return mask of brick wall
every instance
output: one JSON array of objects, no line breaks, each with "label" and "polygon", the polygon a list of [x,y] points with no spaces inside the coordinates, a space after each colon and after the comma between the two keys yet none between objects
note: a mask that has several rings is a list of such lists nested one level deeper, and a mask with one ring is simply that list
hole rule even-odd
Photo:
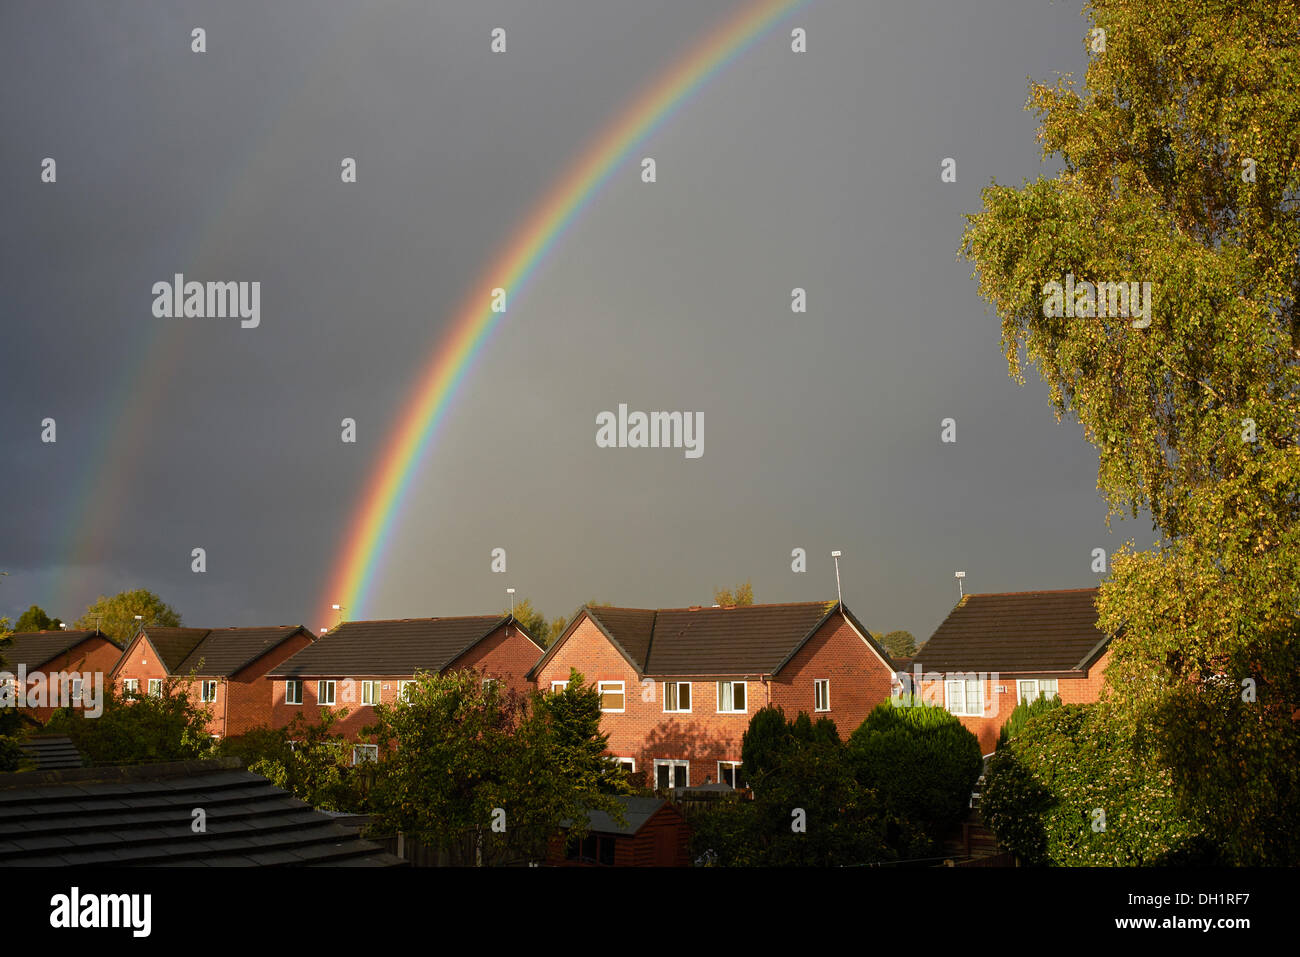
[{"label": "brick wall", "polygon": [[[59,680],[54,678],[54,687],[50,687],[50,675],[69,672],[90,673],[92,677],[86,680],[92,684],[96,673],[103,675],[102,680],[104,688],[110,687],[112,669],[121,656],[121,649],[105,638],[91,636],[27,675],[29,682],[33,675],[40,674],[45,676],[47,707],[29,708],[23,707],[18,710],[43,724],[48,721],[56,710],[61,691]],[[16,667],[7,663],[5,669],[16,675]]]},{"label": "brick wall", "polygon": [[[987,675],[983,683],[984,688],[985,715],[981,717],[973,716],[958,716],[962,724],[979,738],[982,753],[987,755],[995,750],[999,733],[1017,705],[1017,681],[1021,679],[1040,678],[1056,678],[1059,696],[1063,704],[1085,704],[1097,701],[1105,682],[1105,673],[1110,661],[1111,653],[1108,649],[1087,672],[1075,675],[1045,673],[1039,674],[1013,674]],[[922,700],[945,706],[944,682],[921,680]],[[1006,689],[1000,693],[996,690],[1000,686]]]},{"label": "brick wall", "polygon": [[[260,725],[270,725],[272,717],[271,683],[264,678],[265,673],[311,643],[312,637],[304,631],[298,631],[230,677],[196,676],[195,680],[178,682],[177,689],[184,690],[197,706],[208,709],[211,714],[207,727],[208,733],[222,737],[240,734]],[[123,690],[125,679],[137,679],[139,693],[147,695],[150,679],[168,680],[166,668],[143,636],[139,636],[128,648],[114,676],[114,684],[119,692]],[[202,702],[202,684],[216,679],[217,685],[214,701]]]},{"label": "brick wall", "polygon": [[[302,714],[309,723],[319,723],[324,709],[318,702],[319,683],[323,680],[335,680],[335,713],[347,709],[349,714],[333,725],[333,731],[354,740],[360,737],[361,729],[375,720],[374,706],[362,704],[364,680],[379,681],[379,704],[394,704],[398,699],[402,681],[413,680],[413,674],[390,675],[321,675],[303,677],[302,705],[286,704],[286,680],[261,678],[260,683],[268,687],[262,697],[266,702],[266,716],[262,723],[279,728],[287,727],[296,714]],[[504,626],[491,633],[450,665],[449,670],[472,669],[482,671],[485,677],[499,679],[505,687],[527,694],[534,686],[524,677],[541,656],[543,651],[512,626]]]},{"label": "brick wall", "polygon": [[[801,711],[806,711],[813,720],[826,717],[834,721],[842,739],[846,740],[876,706],[890,698],[893,671],[842,616],[836,615],[826,622],[772,681],[772,703],[782,706],[788,718],[794,718]],[[829,679],[829,711],[816,712],[814,684],[816,679]]]},{"label": "brick wall", "polygon": [[813,681],[818,677],[831,679],[831,711],[825,714],[835,720],[842,736],[847,737],[876,704],[889,698],[892,672],[841,616],[834,616],[812,637],[775,680],[749,676],[746,680],[747,710],[740,714],[720,714],[717,710],[717,679],[684,676],[667,680],[691,683],[691,713],[664,712],[664,679],[638,679],[635,670],[590,619],[583,619],[538,674],[538,687],[546,692],[554,681],[567,681],[571,666],[581,672],[586,682],[624,681],[625,711],[603,713],[601,729],[609,734],[608,751],[613,756],[634,759],[636,781],[653,787],[655,759],[687,760],[690,785],[720,780],[719,761],[741,761],[741,740],[755,711],[768,704],[780,704],[790,718],[802,710],[814,715]]}]

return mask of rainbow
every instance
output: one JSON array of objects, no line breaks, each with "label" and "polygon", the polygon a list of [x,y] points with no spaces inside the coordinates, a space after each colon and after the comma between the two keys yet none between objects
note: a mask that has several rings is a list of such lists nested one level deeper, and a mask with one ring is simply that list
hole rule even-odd
[{"label": "rainbow", "polygon": [[601,131],[525,219],[494,260],[470,288],[447,334],[442,338],[390,437],[348,526],[344,544],[321,605],[340,604],[352,616],[361,616],[411,485],[458,390],[504,314],[491,309],[491,289],[504,288],[514,304],[533,272],[632,150],[702,87],[779,21],[811,0],[757,0],[713,30],[647,87],[615,121]]}]

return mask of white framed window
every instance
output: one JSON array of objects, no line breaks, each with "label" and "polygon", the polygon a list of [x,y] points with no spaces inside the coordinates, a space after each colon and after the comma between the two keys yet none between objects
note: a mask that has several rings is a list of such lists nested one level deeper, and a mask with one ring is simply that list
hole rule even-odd
[{"label": "white framed window", "polygon": [[352,756],[352,765],[370,762],[377,762],[378,758],[378,746],[374,744],[362,744],[354,746]]},{"label": "white framed window", "polygon": [[1017,704],[1034,701],[1039,697],[1058,697],[1058,679],[1019,679],[1017,683]]},{"label": "white framed window", "polygon": [[201,701],[205,703],[210,703],[215,702],[218,682],[215,680],[205,680],[201,682]]},{"label": "white framed window", "polygon": [[500,679],[490,677],[482,679],[481,685],[485,690],[492,689],[496,689]]},{"label": "white framed window", "polygon": [[601,711],[606,712],[625,712],[625,690],[623,681],[600,681],[597,686],[601,701]]},{"label": "white framed window", "polygon": [[741,770],[741,762],[735,761],[718,761],[718,781],[726,784],[733,788],[744,788],[745,784]]},{"label": "white framed window", "polygon": [[635,761],[633,758],[615,757],[610,759],[617,765],[629,773],[635,773]]},{"label": "white framed window", "polygon": [[366,680],[361,682],[362,688],[362,705],[366,705],[373,706],[381,703],[381,682],[376,680]]},{"label": "white framed window", "polygon": [[148,679],[148,694],[152,697],[161,697],[163,683],[162,679]]},{"label": "white framed window", "polygon": [[335,704],[335,698],[336,682],[333,680],[318,680],[318,688],[317,703],[321,705],[331,705]]},{"label": "white framed window", "polygon": [[830,710],[830,698],[829,679],[814,679],[814,709],[818,712],[825,712]]},{"label": "white framed window", "polygon": [[660,790],[689,786],[689,761],[670,759],[654,759],[655,787]]},{"label": "white framed window", "polygon": [[82,701],[83,679],[74,677],[71,681],[70,696],[70,703],[79,705]]},{"label": "white framed window", "polygon": [[123,680],[123,693],[138,694],[139,688],[139,679],[133,678]]},{"label": "white framed window", "polygon": [[687,681],[663,682],[663,710],[667,713],[688,713],[692,711],[691,696],[691,682]]},{"label": "white framed window", "polygon": [[717,713],[747,713],[747,706],[746,681],[718,681],[717,686]]},{"label": "white framed window", "polygon": [[978,679],[945,680],[946,707],[953,715],[970,716],[984,716],[983,681]]},{"label": "white framed window", "polygon": [[550,685],[550,689],[552,693],[557,693],[565,691],[567,689],[568,681],[552,681]]},{"label": "white framed window", "polygon": [[18,682],[16,677],[11,675],[3,678],[0,682],[0,701],[3,701],[3,706],[9,707],[14,706],[18,703]]},{"label": "white framed window", "polygon": [[285,703],[289,705],[301,705],[303,702],[303,682],[300,680],[287,680],[285,683]]}]

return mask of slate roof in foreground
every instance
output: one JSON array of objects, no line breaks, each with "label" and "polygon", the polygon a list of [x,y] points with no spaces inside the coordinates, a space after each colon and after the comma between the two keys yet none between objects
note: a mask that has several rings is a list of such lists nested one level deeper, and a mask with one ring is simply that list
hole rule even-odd
[{"label": "slate roof in foreground", "polygon": [[[241,767],[237,758],[222,760],[54,771],[0,774],[0,866],[396,866],[406,863],[327,816]],[[192,829],[194,807],[206,810],[206,833],[195,833]]]},{"label": "slate roof in foreground", "polygon": [[1099,589],[1095,588],[992,594],[971,594],[964,597],[914,657],[914,667],[933,672],[974,671],[1009,673],[1047,673],[1083,670],[1095,660],[1110,638],[1097,628],[1097,613],[1094,602]]}]

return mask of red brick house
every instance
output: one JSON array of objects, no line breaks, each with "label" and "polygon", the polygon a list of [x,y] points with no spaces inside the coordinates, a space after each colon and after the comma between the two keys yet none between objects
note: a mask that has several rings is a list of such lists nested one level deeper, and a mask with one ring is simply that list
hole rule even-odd
[{"label": "red brick house", "polygon": [[240,627],[216,629],[161,627],[143,627],[128,645],[111,677],[119,690],[158,695],[168,679],[178,679],[192,700],[211,710],[208,733],[221,737],[237,735],[271,722],[272,703],[264,675],[287,658],[312,644],[316,636],[304,626],[280,626],[276,627]]},{"label": "red brick house", "polygon": [[357,737],[362,727],[374,722],[374,705],[397,702],[404,682],[414,681],[417,672],[442,673],[450,670],[475,669],[483,672],[484,680],[499,680],[509,689],[526,694],[532,687],[526,676],[544,650],[512,615],[478,616],[345,622],[267,674],[272,727],[287,727],[297,713],[315,724],[322,708],[346,708],[349,714],[333,728],[349,737]]},{"label": "red brick house", "polygon": [[122,647],[108,636],[95,630],[55,630],[12,634],[8,642],[0,647],[0,658],[4,663],[0,678],[0,707],[16,707],[34,722],[44,723],[63,703],[92,710],[103,705],[100,690],[110,681],[108,676],[122,654]]},{"label": "red brick house", "polygon": [[910,670],[899,674],[903,691],[918,689],[923,701],[944,706],[978,737],[985,756],[995,751],[999,731],[1019,702],[1055,693],[1064,704],[1089,703],[1098,700],[1110,658],[1109,637],[1098,629],[1095,602],[1097,587],[1085,589],[966,595],[914,657]]},{"label": "red brick house", "polygon": [[544,693],[566,683],[574,667],[602,693],[602,731],[609,733],[608,752],[632,771],[634,778],[661,789],[720,782],[738,786],[741,739],[755,711],[769,704],[778,705],[791,717],[803,710],[813,718],[829,717],[845,739],[878,703],[889,699],[895,668],[888,655],[848,609],[835,602],[804,603],[658,610],[585,606],[529,674]]},{"label": "red brick house", "polygon": [[583,840],[568,840],[567,835],[560,835],[551,842],[546,862],[553,866],[685,867],[690,865],[689,846],[689,828],[681,813],[670,803],[659,797],[617,796],[627,824],[620,824],[604,811],[592,811],[588,817],[588,829]]}]

